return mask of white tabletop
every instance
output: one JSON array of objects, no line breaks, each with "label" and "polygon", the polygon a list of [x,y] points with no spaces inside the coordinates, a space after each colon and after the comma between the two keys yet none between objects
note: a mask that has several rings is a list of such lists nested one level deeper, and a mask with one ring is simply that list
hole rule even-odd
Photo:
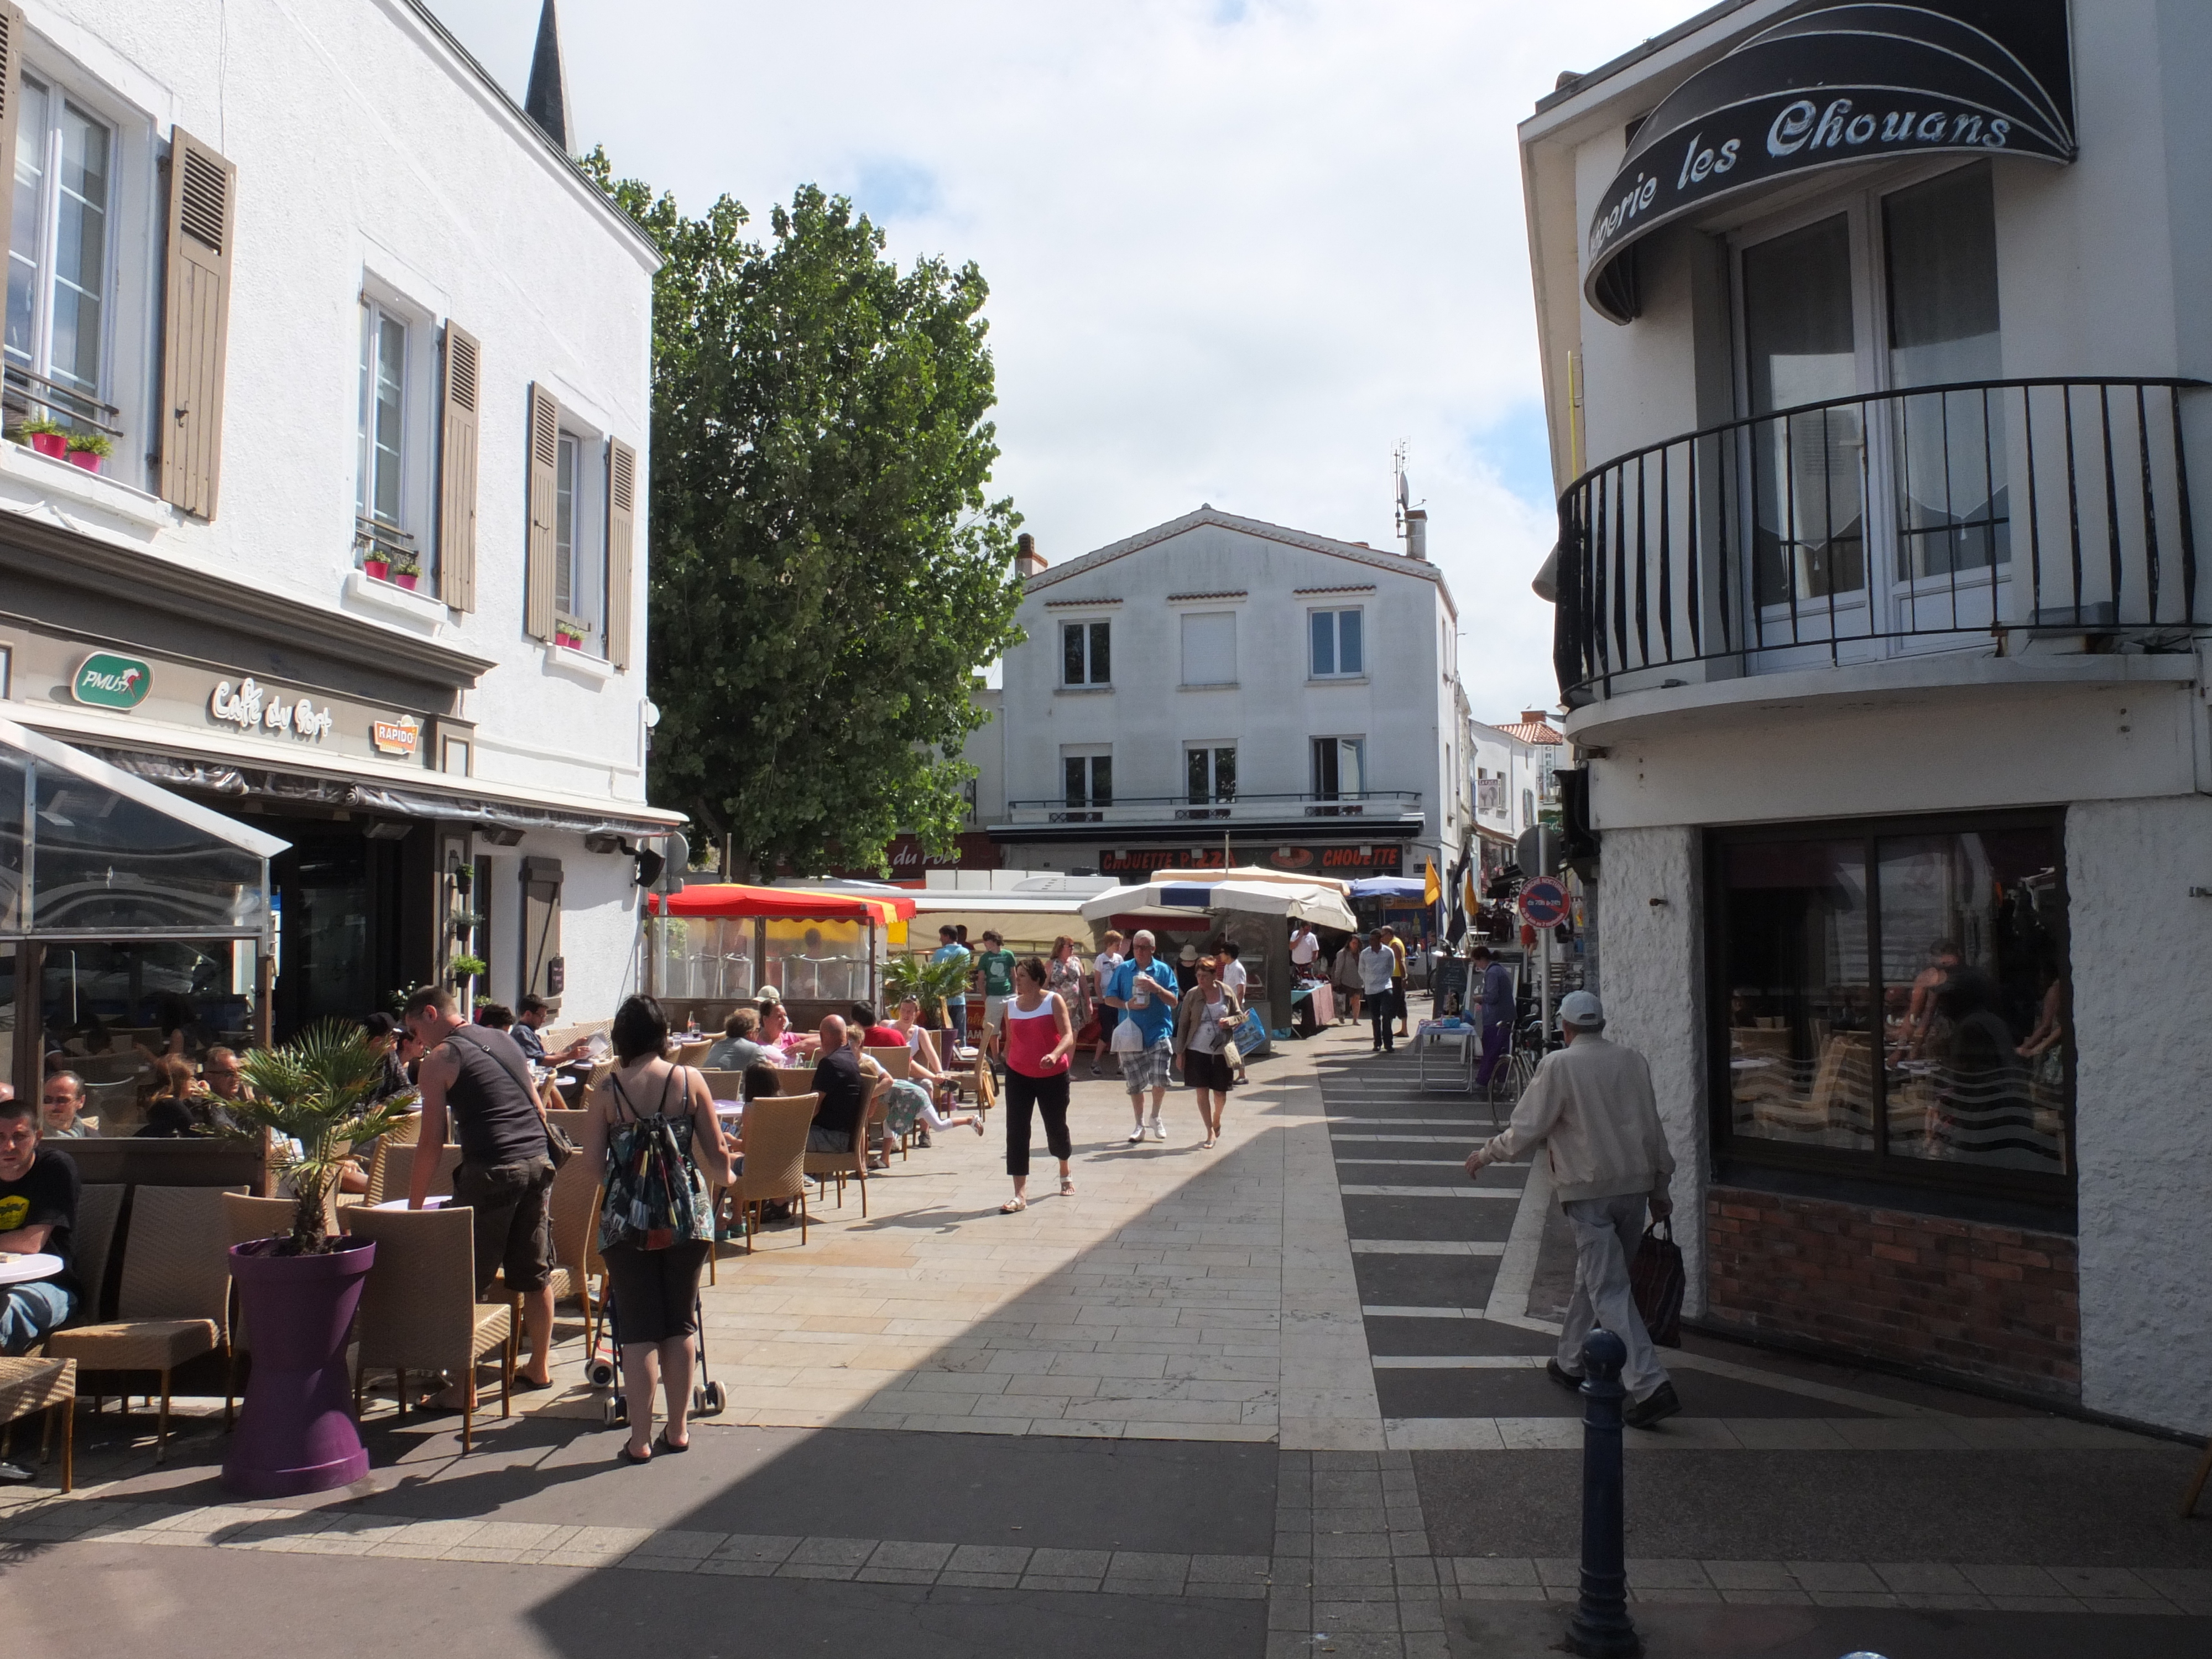
[{"label": "white tabletop", "polygon": [[0,1284],[24,1283],[46,1279],[60,1273],[64,1265],[62,1258],[53,1254],[0,1255]]},{"label": "white tabletop", "polygon": [[[410,1208],[409,1200],[404,1198],[382,1201],[370,1207],[381,1211],[403,1211]],[[450,1195],[435,1194],[426,1197],[423,1207],[427,1209],[443,1207],[452,1201]]]}]

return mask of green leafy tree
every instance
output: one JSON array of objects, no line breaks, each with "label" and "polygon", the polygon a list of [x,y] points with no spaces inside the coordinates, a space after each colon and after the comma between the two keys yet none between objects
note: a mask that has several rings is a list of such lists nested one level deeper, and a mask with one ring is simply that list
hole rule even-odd
[{"label": "green leafy tree", "polygon": [[1020,515],[986,491],[996,457],[994,374],[981,313],[988,289],[977,268],[922,258],[905,272],[883,256],[884,234],[845,199],[805,185],[771,215],[769,243],[747,240],[748,214],[727,196],[696,220],[637,179],[617,180],[602,150],[587,163],[605,189],[658,240],[667,258],[655,286],[651,514],[651,693],[661,712],[648,775],[654,800],[688,812],[708,842],[729,835],[741,869],[882,865],[884,845],[902,828],[947,851],[965,812],[961,746],[982,721],[969,696],[976,671],[1018,640],[1012,548]]}]

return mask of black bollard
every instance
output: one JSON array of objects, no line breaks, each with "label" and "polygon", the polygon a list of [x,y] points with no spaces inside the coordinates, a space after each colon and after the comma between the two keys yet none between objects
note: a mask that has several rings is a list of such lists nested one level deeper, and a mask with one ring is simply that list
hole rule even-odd
[{"label": "black bollard", "polygon": [[1627,1355],[1621,1338],[1601,1328],[1588,1336],[1582,1353],[1584,1380],[1580,1391],[1585,1401],[1582,1551],[1579,1601],[1568,1626],[1567,1648],[1585,1659],[1632,1659],[1644,1652],[1643,1644],[1626,1613],[1624,1524],[1623,1410],[1626,1391],[1618,1378]]}]

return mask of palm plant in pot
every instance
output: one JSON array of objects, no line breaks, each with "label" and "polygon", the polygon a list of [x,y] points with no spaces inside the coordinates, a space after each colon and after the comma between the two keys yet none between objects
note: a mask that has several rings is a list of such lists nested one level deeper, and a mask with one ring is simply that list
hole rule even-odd
[{"label": "palm plant in pot", "polygon": [[970,964],[964,957],[939,962],[923,954],[897,958],[888,964],[883,981],[887,1002],[892,1008],[909,996],[919,1000],[923,1023],[933,1029],[943,1029],[946,1019],[946,1001],[954,995],[964,996],[969,982]]},{"label": "palm plant in pot", "polygon": [[344,1345],[375,1249],[372,1241],[332,1234],[332,1200],[351,1152],[390,1133],[406,1119],[416,1098],[411,1091],[377,1098],[386,1076],[383,1057],[357,1025],[333,1019],[311,1028],[289,1044],[252,1051],[240,1064],[250,1093],[228,1106],[243,1133],[275,1141],[274,1167],[295,1200],[289,1232],[235,1246],[229,1254],[253,1361],[245,1401],[224,1469],[225,1485],[260,1497],[295,1494],[348,1485],[366,1474],[368,1462],[351,1413]]}]

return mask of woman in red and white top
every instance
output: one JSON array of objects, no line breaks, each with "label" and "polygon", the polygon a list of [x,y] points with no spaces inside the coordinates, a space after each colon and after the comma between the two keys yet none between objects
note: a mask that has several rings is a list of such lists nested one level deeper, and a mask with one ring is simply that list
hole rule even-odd
[{"label": "woman in red and white top", "polygon": [[1006,1069],[1006,1167],[1013,1182],[1013,1197],[1001,1206],[1002,1212],[1013,1213],[1026,1208],[1025,1188],[1029,1170],[1032,1105],[1042,1110],[1049,1151],[1059,1160],[1061,1195],[1074,1192],[1070,1169],[1072,1146],[1067,1125],[1070,1055],[1075,1042],[1067,1006],[1060,995],[1047,989],[1048,969],[1041,957],[1032,955],[1018,963],[1015,975],[1016,994],[1006,1008],[1005,1054]]}]

